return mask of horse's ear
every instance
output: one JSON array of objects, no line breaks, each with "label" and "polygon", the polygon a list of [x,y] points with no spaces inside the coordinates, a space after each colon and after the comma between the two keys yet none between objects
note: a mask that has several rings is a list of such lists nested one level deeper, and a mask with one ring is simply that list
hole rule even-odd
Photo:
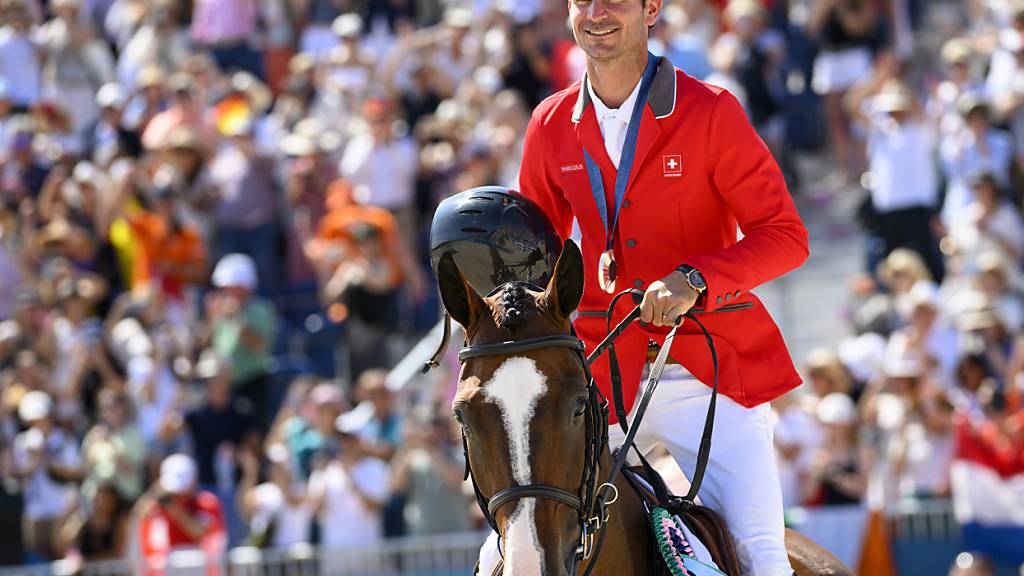
[{"label": "horse's ear", "polygon": [[547,298],[550,307],[564,318],[568,317],[578,306],[582,297],[584,284],[582,254],[575,243],[570,239],[565,241],[559,258],[555,266],[554,272],[546,290]]},{"label": "horse's ear", "polygon": [[453,319],[464,327],[468,327],[469,323],[478,316],[485,306],[482,299],[467,281],[451,255],[447,254],[438,262],[437,277],[442,301],[446,309]]}]

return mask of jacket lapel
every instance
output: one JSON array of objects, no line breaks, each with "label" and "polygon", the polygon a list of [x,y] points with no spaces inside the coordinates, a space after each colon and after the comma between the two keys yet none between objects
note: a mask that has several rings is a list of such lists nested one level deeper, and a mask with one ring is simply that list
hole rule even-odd
[{"label": "jacket lapel", "polygon": [[[636,148],[625,196],[629,196],[642,166],[655,144],[662,136],[661,120],[669,116],[676,110],[676,74],[673,64],[666,58],[661,56],[646,102],[636,104],[643,105],[640,128],[637,137]],[[587,80],[584,76],[572,115],[573,129],[576,138],[599,166],[607,194],[614,195],[614,183],[617,176],[616,170],[606,151],[599,127],[586,85]],[[611,209],[613,198],[609,198],[609,209]]]}]

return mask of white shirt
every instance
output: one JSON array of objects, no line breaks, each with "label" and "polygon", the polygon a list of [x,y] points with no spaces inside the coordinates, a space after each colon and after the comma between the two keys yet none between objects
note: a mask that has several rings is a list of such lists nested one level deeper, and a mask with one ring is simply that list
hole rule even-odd
[{"label": "white shirt", "polygon": [[309,542],[309,530],[312,517],[311,511],[301,504],[297,506],[293,505],[288,501],[287,496],[278,485],[268,482],[255,487],[255,497],[257,508],[252,522],[268,523],[274,521],[274,530],[272,546],[276,548],[285,548],[295,544],[305,543]]},{"label": "white shirt", "polygon": [[46,470],[46,462],[68,467],[76,467],[80,465],[81,459],[75,440],[59,429],[52,430],[44,439],[39,429],[32,428],[16,435],[13,446],[13,457],[15,465],[19,470],[25,470],[35,458],[33,454],[37,452],[46,452],[42,463],[34,470],[25,483],[25,516],[31,519],[57,519],[63,517],[75,502],[77,491],[76,485],[72,483],[62,483],[54,480]]},{"label": "white shirt", "polygon": [[874,115],[867,148],[870,171],[873,177],[872,202],[879,212],[886,213],[901,209],[915,207],[935,207],[937,203],[937,168],[934,159],[936,140],[931,128],[922,121],[908,120],[901,125],[888,116],[880,113]]},{"label": "white shirt", "polygon": [[15,104],[25,106],[34,104],[39,100],[41,91],[41,76],[42,62],[40,56],[29,37],[19,36],[9,27],[5,27],[0,30],[0,77],[5,79],[10,100]]},{"label": "white shirt", "polygon": [[389,494],[389,469],[383,461],[367,457],[354,467],[350,475],[338,461],[330,462],[325,468],[314,471],[310,476],[309,489],[312,494],[323,494],[324,504],[319,516],[322,545],[328,548],[370,546],[379,542],[383,537],[380,511],[368,509],[353,489],[353,485],[369,498],[381,504],[385,502]]},{"label": "white shirt", "polygon": [[978,140],[970,130],[964,129],[958,134],[945,137],[939,148],[940,157],[949,180],[945,199],[942,209],[942,217],[947,224],[951,223],[955,215],[973,201],[973,193],[968,183],[969,176],[983,172],[991,172],[1004,190],[1011,186],[1010,169],[1014,152],[1012,138],[1009,133],[996,129],[990,129],[983,137],[985,141],[984,146],[979,145]]},{"label": "white shirt", "polygon": [[339,168],[341,176],[351,181],[354,187],[356,199],[361,203],[392,210],[411,207],[415,201],[415,181],[419,152],[414,141],[407,137],[397,138],[385,144],[376,143],[370,134],[362,134],[353,138],[346,147]]},{"label": "white shirt", "polygon": [[591,99],[608,155],[617,169],[625,142],[628,125],[638,97],[641,82],[639,80],[631,93],[618,109],[609,109],[595,93],[588,78],[586,85]]}]

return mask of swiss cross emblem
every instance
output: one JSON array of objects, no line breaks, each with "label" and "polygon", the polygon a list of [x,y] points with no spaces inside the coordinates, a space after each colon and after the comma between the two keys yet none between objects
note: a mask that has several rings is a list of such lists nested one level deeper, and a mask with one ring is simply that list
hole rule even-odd
[{"label": "swiss cross emblem", "polygon": [[663,158],[663,174],[667,177],[677,177],[682,175],[682,166],[681,155],[665,155]]}]

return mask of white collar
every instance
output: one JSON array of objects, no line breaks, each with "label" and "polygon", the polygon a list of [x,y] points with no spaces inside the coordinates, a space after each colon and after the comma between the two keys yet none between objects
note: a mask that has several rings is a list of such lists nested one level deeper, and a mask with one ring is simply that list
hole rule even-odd
[{"label": "white collar", "polygon": [[591,83],[588,78],[586,83],[590,98],[594,106],[596,115],[599,123],[611,115],[624,122],[628,123],[631,116],[637,100],[642,79],[642,77],[637,82],[630,94],[618,109],[611,109],[607,107],[594,91]]}]

